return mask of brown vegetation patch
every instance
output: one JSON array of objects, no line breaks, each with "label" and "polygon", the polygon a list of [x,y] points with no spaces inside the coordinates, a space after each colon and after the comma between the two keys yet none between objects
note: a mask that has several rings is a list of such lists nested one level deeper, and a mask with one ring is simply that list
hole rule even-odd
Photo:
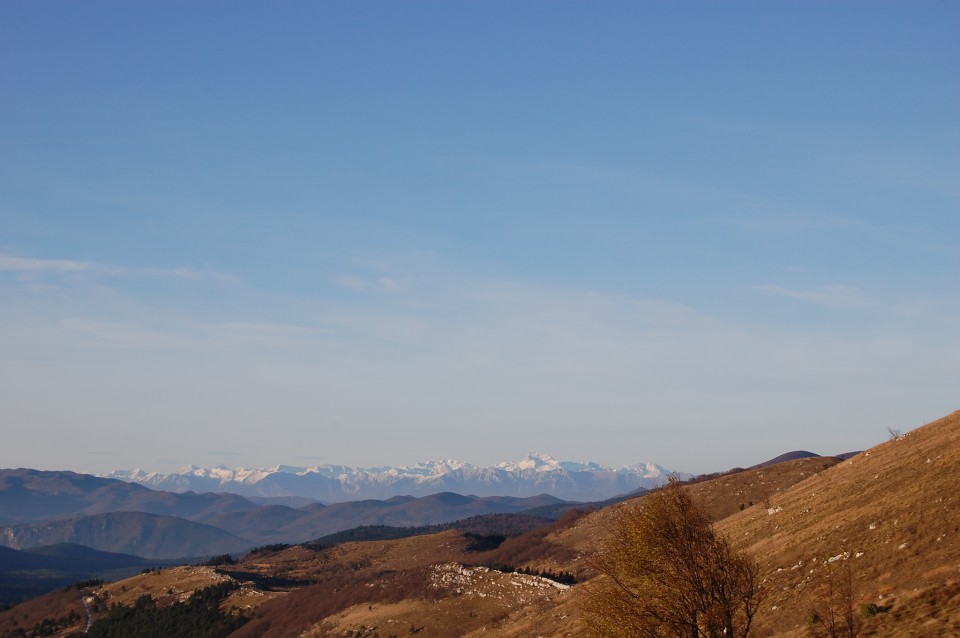
[{"label": "brown vegetation patch", "polygon": [[569,564],[577,555],[576,549],[556,542],[550,538],[560,530],[567,529],[584,516],[584,512],[577,510],[567,511],[556,523],[518,536],[508,538],[495,549],[473,554],[470,558],[471,563],[479,565],[509,566],[516,569],[525,568],[537,570],[556,571],[557,566]]},{"label": "brown vegetation patch", "polygon": [[[429,577],[431,586],[437,591],[435,598],[406,600],[395,603],[356,605],[331,616],[311,628],[307,636],[412,635],[441,638],[479,634],[502,636],[537,635],[530,633],[531,627],[542,623],[544,616],[567,596],[568,588],[537,577],[515,574],[507,574],[483,568],[470,568],[452,563],[434,567]],[[514,633],[519,625],[525,626],[527,633]]]},{"label": "brown vegetation patch", "polygon": [[84,596],[90,595],[90,589],[71,589],[67,591],[56,591],[20,604],[10,609],[0,613],[0,637],[5,637],[10,635],[19,628],[29,630],[45,620],[54,620],[68,617],[72,613],[81,619],[72,625],[72,629],[82,629],[85,624],[86,617],[82,600]]},{"label": "brown vegetation patch", "polygon": [[329,574],[324,582],[294,591],[287,595],[268,601],[258,608],[250,622],[234,634],[237,638],[276,638],[300,634],[304,629],[315,626],[329,616],[356,605],[380,603],[394,603],[409,599],[428,599],[440,597],[439,591],[429,585],[429,567],[399,572],[383,571],[339,571]]}]

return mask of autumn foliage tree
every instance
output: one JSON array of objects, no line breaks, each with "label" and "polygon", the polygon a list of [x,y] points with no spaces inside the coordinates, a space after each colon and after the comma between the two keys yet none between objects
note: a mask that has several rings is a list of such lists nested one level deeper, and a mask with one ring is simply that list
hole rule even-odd
[{"label": "autumn foliage tree", "polygon": [[587,586],[585,606],[587,625],[593,635],[606,637],[625,636],[644,638],[674,637],[679,638],[747,638],[762,595],[756,562],[734,550],[726,540],[716,534],[708,518],[676,481],[672,480],[667,486],[648,495],[641,505],[626,510],[616,522],[611,539],[597,555],[595,565],[601,575]]}]

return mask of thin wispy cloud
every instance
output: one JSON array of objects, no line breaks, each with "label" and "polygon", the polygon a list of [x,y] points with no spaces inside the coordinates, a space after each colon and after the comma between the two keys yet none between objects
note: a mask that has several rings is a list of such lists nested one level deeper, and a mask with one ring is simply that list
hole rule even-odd
[{"label": "thin wispy cloud", "polygon": [[68,260],[27,258],[4,254],[0,254],[0,270],[28,273],[71,273],[104,270],[102,266],[91,262]]},{"label": "thin wispy cloud", "polygon": [[355,275],[341,275],[334,279],[335,284],[340,288],[358,292],[392,292],[397,291],[403,288],[407,285],[406,281],[397,278],[389,277],[366,277]]},{"label": "thin wispy cloud", "polygon": [[876,225],[856,218],[831,215],[799,214],[770,214],[733,217],[715,217],[707,220],[709,224],[731,227],[753,233],[787,234],[805,231],[838,230],[857,232],[871,232],[879,229]]},{"label": "thin wispy cloud", "polygon": [[[102,308],[106,316],[62,320],[57,331],[46,330],[32,338],[58,360],[57,375],[107,403],[134,378],[143,384],[156,379],[171,398],[145,418],[129,407],[132,418],[166,427],[180,419],[205,419],[219,424],[226,414],[238,446],[244,446],[243,463],[256,464],[264,455],[283,460],[291,458],[281,442],[266,444],[252,434],[274,423],[290,436],[310,439],[317,423],[346,419],[356,436],[377,436],[391,444],[374,462],[403,462],[412,457],[467,454],[458,446],[460,427],[488,429],[491,445],[471,448],[471,462],[497,456],[497,441],[517,436],[527,448],[560,429],[592,424],[613,440],[627,431],[650,432],[667,424],[710,419],[717,406],[749,405],[772,411],[782,393],[820,397],[809,405],[839,405],[835,386],[873,388],[875,370],[922,355],[932,375],[937,361],[950,359],[946,351],[932,357],[911,341],[866,337],[854,340],[772,326],[742,325],[681,302],[483,277],[446,276],[441,269],[414,291],[420,304],[369,304],[369,300],[337,301],[297,299],[295,312],[276,296],[272,309],[288,315],[289,321],[250,321],[248,312],[224,310],[219,321],[198,321],[188,310],[157,317],[150,305]],[[762,292],[810,303],[841,306],[862,295],[853,287],[827,286],[806,290],[770,284],[758,288]],[[90,360],[110,362],[100,377],[89,376],[85,365],[55,352],[88,352]],[[23,335],[10,335],[10,349],[27,367],[38,366],[34,351],[15,347]],[[603,442],[591,448],[582,443],[577,451],[606,460]],[[407,441],[402,432],[419,427],[430,433]],[[43,327],[29,321],[20,332],[42,331]],[[129,315],[125,321],[107,318],[121,310]],[[250,407],[226,409],[224,401]],[[796,419],[815,417],[813,407]],[[341,451],[329,457],[347,462]]]},{"label": "thin wispy cloud", "polygon": [[848,309],[864,307],[869,301],[862,291],[854,287],[841,285],[828,285],[810,289],[800,289],[790,288],[774,284],[765,284],[754,287],[756,290],[773,295],[779,296],[810,303],[835,309]]},{"label": "thin wispy cloud", "polygon": [[37,275],[49,274],[53,275],[82,273],[94,275],[125,276],[148,276],[164,278],[172,278],[195,281],[208,280],[227,282],[236,282],[240,280],[235,276],[209,269],[200,269],[193,267],[181,267],[169,268],[126,266],[78,260],[22,257],[15,255],[0,253],[0,271],[14,272]]},{"label": "thin wispy cloud", "polygon": [[148,349],[159,349],[184,348],[191,345],[191,340],[181,334],[177,334],[167,330],[152,329],[144,325],[132,323],[107,322],[77,318],[69,318],[59,321],[60,326],[67,332],[93,339],[95,343],[126,347],[134,347]]},{"label": "thin wispy cloud", "polygon": [[312,348],[330,341],[331,331],[320,327],[304,325],[272,323],[236,322],[224,322],[217,324],[209,324],[198,327],[203,339],[203,343],[229,346],[236,348],[281,349]]},{"label": "thin wispy cloud", "polygon": [[332,331],[314,326],[290,324],[229,321],[214,323],[196,322],[184,317],[157,323],[144,318],[150,311],[142,308],[141,316],[123,322],[73,317],[62,319],[57,323],[65,333],[85,337],[101,347],[112,348],[124,348],[135,347],[139,349],[190,353],[223,351],[269,351],[275,353],[297,350],[310,351],[332,343]]},{"label": "thin wispy cloud", "polygon": [[895,169],[891,168],[883,171],[882,176],[896,181],[901,184],[926,190],[933,193],[949,197],[955,200],[960,200],[960,169],[949,172],[926,171],[906,169]]},{"label": "thin wispy cloud", "polygon": [[955,154],[945,161],[936,162],[930,157],[911,149],[898,149],[892,152],[866,154],[861,152],[853,152],[835,161],[836,168],[859,178],[885,184],[893,183],[924,194],[931,194],[955,200],[960,199],[960,165]]},{"label": "thin wispy cloud", "polygon": [[239,281],[239,278],[233,275],[211,270],[188,267],[180,267],[176,268],[154,268],[132,269],[132,272],[140,272],[150,275],[160,277],[168,277],[194,281],[209,280],[235,283]]},{"label": "thin wispy cloud", "polygon": [[694,204],[724,205],[759,209],[768,208],[775,203],[767,197],[732,186],[715,184],[706,179],[694,179],[664,170],[644,170],[613,165],[528,160],[519,161],[510,157],[474,158],[474,162],[483,170],[515,176],[519,176],[527,181],[549,183],[552,188],[562,189],[572,185],[599,188],[608,193],[617,193],[626,199],[641,202],[653,200],[689,205]]}]

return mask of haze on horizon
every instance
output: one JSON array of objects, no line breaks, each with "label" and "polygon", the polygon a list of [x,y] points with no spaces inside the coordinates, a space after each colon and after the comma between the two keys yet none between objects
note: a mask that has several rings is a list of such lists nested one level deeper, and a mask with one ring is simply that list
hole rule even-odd
[{"label": "haze on horizon", "polygon": [[449,458],[481,465],[522,458],[531,449],[562,459],[622,466],[649,461],[680,471],[703,472],[746,466],[798,448],[826,454],[865,448],[885,439],[887,427],[908,430],[960,408],[960,4],[943,2],[755,3],[490,2],[154,3],[53,1],[0,3],[0,466],[104,472],[131,467],[167,471],[186,466],[397,465]]}]

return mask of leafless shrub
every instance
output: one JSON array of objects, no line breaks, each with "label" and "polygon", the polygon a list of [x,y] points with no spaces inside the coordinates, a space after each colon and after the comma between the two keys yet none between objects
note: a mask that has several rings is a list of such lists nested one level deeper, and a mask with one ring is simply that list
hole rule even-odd
[{"label": "leafless shrub", "polygon": [[856,638],[859,632],[859,622],[854,607],[854,599],[851,568],[848,563],[841,564],[826,564],[819,568],[811,597],[811,607],[807,623],[813,638]]}]

